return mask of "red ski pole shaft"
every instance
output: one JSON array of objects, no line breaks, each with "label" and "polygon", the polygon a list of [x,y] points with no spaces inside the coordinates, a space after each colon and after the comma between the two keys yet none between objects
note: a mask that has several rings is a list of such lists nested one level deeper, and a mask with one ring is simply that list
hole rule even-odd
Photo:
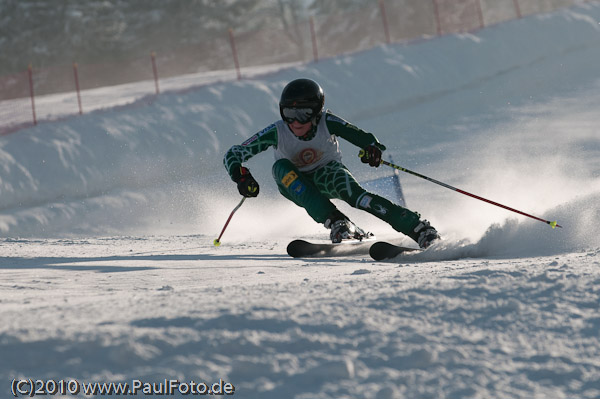
[{"label": "red ski pole shaft", "polygon": [[[545,223],[549,225],[553,228],[557,227],[562,228],[556,221],[549,221],[518,210],[496,202],[487,199],[465,191],[442,182],[418,173],[381,159],[381,164],[383,164],[426,180],[457,192],[471,197],[485,202],[522,215]],[[363,149],[359,153],[359,157],[363,157],[365,153]]]},{"label": "red ski pole shaft", "polygon": [[213,241],[214,246],[219,246],[220,244],[220,240],[224,233],[226,229],[234,214],[241,206],[246,199],[246,197],[242,197],[242,199],[239,203],[233,210],[229,216],[218,238]]}]

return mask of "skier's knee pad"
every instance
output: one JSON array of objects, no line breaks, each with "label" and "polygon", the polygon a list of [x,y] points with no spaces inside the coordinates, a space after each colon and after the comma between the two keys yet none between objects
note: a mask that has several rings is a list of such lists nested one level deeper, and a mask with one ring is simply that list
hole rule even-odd
[{"label": "skier's knee pad", "polygon": [[273,177],[278,184],[284,176],[288,174],[291,171],[298,173],[298,170],[293,163],[289,160],[284,158],[285,159],[280,159],[275,162],[272,167],[272,171]]},{"label": "skier's knee pad", "polygon": [[306,189],[307,182],[304,182],[302,174],[290,160],[286,159],[280,159],[275,162],[272,168],[272,173],[280,192],[289,198],[291,196],[295,197],[303,194]]}]

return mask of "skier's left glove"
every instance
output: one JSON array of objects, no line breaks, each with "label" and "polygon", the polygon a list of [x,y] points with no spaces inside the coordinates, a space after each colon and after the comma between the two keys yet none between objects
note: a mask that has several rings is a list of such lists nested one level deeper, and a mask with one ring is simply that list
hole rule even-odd
[{"label": "skier's left glove", "polygon": [[382,152],[380,148],[372,144],[364,148],[364,153],[360,160],[364,163],[368,163],[371,167],[377,167],[381,164],[382,156]]},{"label": "skier's left glove", "polygon": [[240,167],[239,173],[235,180],[237,184],[239,193],[245,197],[257,197],[259,193],[259,185],[250,173],[248,169],[244,167]]}]

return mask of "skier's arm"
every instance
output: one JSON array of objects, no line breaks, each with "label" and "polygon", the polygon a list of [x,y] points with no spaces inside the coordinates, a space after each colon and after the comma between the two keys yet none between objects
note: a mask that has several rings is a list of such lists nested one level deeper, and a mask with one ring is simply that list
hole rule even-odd
[{"label": "skier's arm", "polygon": [[374,146],[378,148],[382,151],[386,149],[384,145],[380,143],[374,135],[365,131],[337,116],[327,111],[325,115],[327,126],[331,134],[333,134],[344,139],[362,149],[366,149],[370,146]]},{"label": "skier's arm", "polygon": [[232,181],[238,183],[243,173],[242,164],[257,154],[266,150],[271,146],[277,146],[277,127],[273,124],[252,136],[241,144],[232,146],[225,154],[223,161],[225,167]]}]

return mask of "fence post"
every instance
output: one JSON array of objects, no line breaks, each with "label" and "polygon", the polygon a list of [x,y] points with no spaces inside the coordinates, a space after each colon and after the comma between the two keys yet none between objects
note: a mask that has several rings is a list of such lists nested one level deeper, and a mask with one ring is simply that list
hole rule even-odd
[{"label": "fence post", "polygon": [[83,112],[82,111],[82,105],[80,92],[80,88],[78,74],[78,64],[74,61],[73,66],[74,78],[77,96],[79,111],[80,116]]},{"label": "fence post", "polygon": [[155,52],[151,52],[151,60],[154,78],[155,84],[155,93],[158,95],[160,93],[159,88],[158,76],[156,63],[155,56]]},{"label": "fence post", "polygon": [[232,28],[229,28],[229,34],[230,42],[232,50],[233,58],[238,80],[241,80],[241,75],[239,63],[237,53],[234,36]]},{"label": "fence post", "polygon": [[316,35],[313,16],[310,16],[309,20],[310,26],[311,39],[312,43],[313,53],[313,58],[315,63],[318,62],[318,53]]},{"label": "fence post", "polygon": [[481,0],[473,0],[476,2],[477,12],[478,10],[478,15],[480,22],[480,29],[483,29],[485,25],[484,23],[483,10],[482,12]]},{"label": "fence post", "polygon": [[391,43],[390,33],[389,32],[389,28],[384,0],[379,0],[379,5],[381,13],[382,20],[386,41],[386,43],[389,44]]},{"label": "fence post", "polygon": [[440,37],[442,33],[440,16],[438,3],[437,0],[433,0],[434,10],[435,17],[436,23],[436,28],[438,37],[439,35]]},{"label": "fence post", "polygon": [[32,66],[30,63],[28,66],[28,77],[30,89],[30,94],[32,111],[33,121],[34,126],[37,125],[37,121],[35,107],[34,96],[33,75],[32,70]]},{"label": "fence post", "polygon": [[519,2],[518,0],[513,0],[514,5],[516,13],[518,19],[521,19],[522,17],[521,11],[520,7]]}]

